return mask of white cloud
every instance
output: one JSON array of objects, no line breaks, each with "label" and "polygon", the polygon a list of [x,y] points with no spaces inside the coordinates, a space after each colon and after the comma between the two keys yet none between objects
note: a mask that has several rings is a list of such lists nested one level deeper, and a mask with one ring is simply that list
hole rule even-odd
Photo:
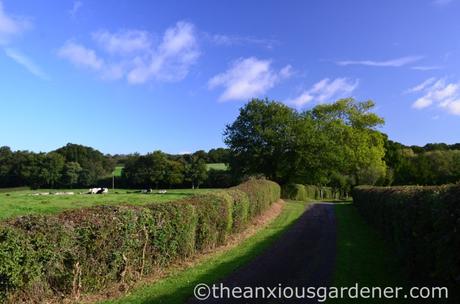
[{"label": "white cloud", "polygon": [[145,51],[151,48],[151,42],[149,33],[145,31],[137,30],[123,30],[116,33],[112,33],[108,31],[104,30],[100,30],[93,33],[92,36],[95,41],[104,49],[108,52],[112,54],[129,54],[134,52]]},{"label": "white cloud", "polygon": [[38,77],[46,80],[50,78],[44,73],[40,67],[35,64],[32,60],[23,54],[18,51],[11,48],[5,48],[5,54],[16,62],[21,65],[29,71],[29,72]]},{"label": "white cloud", "polygon": [[84,4],[80,1],[74,1],[73,4],[72,8],[69,11],[70,16],[75,19],[76,15],[83,5]]},{"label": "white cloud", "polygon": [[271,66],[271,60],[261,60],[254,57],[250,57],[248,58],[240,58],[232,63],[228,70],[211,78],[208,83],[209,89],[213,89],[217,87],[223,87],[224,91],[219,98],[220,101],[235,100],[245,100],[265,94],[270,89],[279,81],[290,76],[292,67],[288,65],[281,69],[279,72],[274,70]]},{"label": "white cloud", "polygon": [[76,66],[79,67],[83,67],[88,68],[94,70],[101,70],[105,62],[97,56],[94,50],[87,48],[84,46],[79,44],[72,41],[67,41],[58,51],[58,56],[68,60]]},{"label": "white cloud", "polygon": [[0,45],[4,45],[8,43],[13,36],[20,34],[31,27],[31,23],[27,19],[23,17],[11,16],[6,13],[3,6],[3,4],[0,0]]},{"label": "white cloud", "polygon": [[340,61],[336,62],[337,64],[342,66],[355,65],[359,65],[379,67],[399,67],[407,65],[415,62],[418,61],[424,57],[420,56],[405,56],[407,57],[403,57],[387,60],[382,61],[368,60],[348,60]]},{"label": "white cloud", "polygon": [[404,93],[413,93],[418,92],[423,90],[427,87],[434,83],[436,80],[436,78],[432,77],[417,85],[405,91],[407,92]]},{"label": "white cloud", "polygon": [[423,109],[434,105],[447,111],[449,114],[460,115],[460,82],[453,82],[449,83],[444,79],[437,79],[431,78],[409,90],[408,92],[412,92],[423,93],[412,105],[413,108],[418,109]]},{"label": "white cloud", "polygon": [[287,65],[281,69],[279,75],[283,78],[287,78],[291,77],[293,73],[293,69],[291,65]]},{"label": "white cloud", "polygon": [[101,57],[95,50],[72,41],[67,41],[58,51],[59,56],[68,60],[77,66],[83,66],[98,72],[101,77],[108,80],[119,79],[125,79],[132,84],[141,84],[153,79],[164,81],[178,81],[183,79],[188,73],[191,67],[196,61],[200,54],[194,26],[190,23],[181,21],[166,30],[160,43],[154,48],[151,38],[151,34],[145,31],[128,29],[112,33],[108,31],[98,31],[93,33],[92,37],[96,44],[105,51],[105,57]]},{"label": "white cloud", "polygon": [[310,88],[302,92],[298,97],[291,99],[287,100],[287,103],[292,104],[299,108],[312,101],[315,101],[320,103],[333,101],[333,100],[338,98],[345,97],[350,94],[358,87],[359,81],[346,78],[337,78],[332,80],[328,78],[326,78],[316,83]]},{"label": "white cloud", "polygon": [[138,60],[136,66],[128,75],[128,81],[131,83],[143,83],[152,78],[165,81],[175,81],[182,80],[188,73],[190,68],[196,61],[200,54],[194,26],[190,23],[186,22],[178,22],[175,26],[170,28],[165,31],[162,41],[156,50],[153,50],[152,54],[146,61]]}]

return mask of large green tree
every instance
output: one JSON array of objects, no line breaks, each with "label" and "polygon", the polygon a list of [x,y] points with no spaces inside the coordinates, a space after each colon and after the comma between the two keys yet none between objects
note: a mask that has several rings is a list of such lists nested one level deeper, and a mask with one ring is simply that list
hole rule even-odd
[{"label": "large green tree", "polygon": [[282,181],[286,179],[285,168],[286,153],[292,147],[292,143],[295,138],[294,129],[298,119],[298,114],[293,110],[282,103],[266,100],[253,99],[242,108],[236,120],[231,124],[227,126],[224,133],[225,139],[225,143],[229,146],[231,155],[230,163],[232,169],[242,175],[248,175],[261,173],[273,180]]},{"label": "large green tree", "polygon": [[322,185],[329,184],[334,180],[335,184],[342,184],[345,180],[349,183],[366,183],[373,184],[384,178],[386,171],[384,159],[384,137],[376,129],[384,120],[372,112],[374,105],[373,101],[358,102],[351,98],[338,100],[336,103],[319,105],[310,110],[300,113],[276,101],[254,99],[243,107],[234,123],[228,125],[225,131],[225,140],[231,151],[231,169],[241,175],[262,174],[281,183],[291,182],[308,183]]}]

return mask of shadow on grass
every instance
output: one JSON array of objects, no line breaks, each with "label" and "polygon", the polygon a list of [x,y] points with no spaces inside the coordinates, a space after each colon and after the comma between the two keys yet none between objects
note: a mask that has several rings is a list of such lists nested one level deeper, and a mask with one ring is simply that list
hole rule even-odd
[{"label": "shadow on grass", "polygon": [[[403,288],[398,299],[331,299],[327,301],[328,304],[333,303],[451,303],[447,300],[435,299],[409,299],[409,289],[414,286],[422,287],[422,284],[417,284],[412,281],[404,270],[404,266],[403,261],[397,256],[397,248],[391,243],[384,240],[382,236],[367,223],[363,219],[356,208],[351,202],[347,204],[335,204],[334,209],[336,214],[337,224],[337,248],[336,267],[332,286],[339,287],[351,287],[358,283],[360,287],[401,287]],[[408,294],[408,298],[403,297]]]}]

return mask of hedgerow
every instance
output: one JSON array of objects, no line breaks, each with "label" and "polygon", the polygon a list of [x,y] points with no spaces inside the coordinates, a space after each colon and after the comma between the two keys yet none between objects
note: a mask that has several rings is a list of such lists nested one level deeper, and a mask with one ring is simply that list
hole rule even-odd
[{"label": "hedgerow", "polygon": [[337,195],[336,194],[331,187],[320,187],[312,185],[293,184],[289,184],[283,185],[282,190],[282,197],[285,198],[295,200],[304,201],[312,199],[336,199]]},{"label": "hedgerow", "polygon": [[235,187],[231,188],[239,190],[247,194],[250,202],[251,202],[249,210],[249,216],[253,217],[260,214],[270,206],[271,202],[278,200],[281,196],[281,190],[280,186],[276,183],[271,181],[260,179],[251,179]]},{"label": "hedgerow", "polygon": [[282,186],[282,197],[290,199],[299,201],[303,201],[308,200],[312,196],[308,196],[307,193],[305,186],[300,184],[287,184]]},{"label": "hedgerow", "polygon": [[118,284],[122,287],[126,287],[146,275],[160,271],[170,264],[225,243],[230,235],[245,228],[251,219],[265,210],[280,197],[279,187],[276,183],[264,180],[251,180],[235,188],[187,198],[176,202],[158,203],[142,206],[104,206],[66,211],[55,215],[46,215],[24,216],[0,223],[0,302],[14,303],[25,302],[35,303],[44,302],[52,298],[79,297],[81,293],[97,292],[113,284]]},{"label": "hedgerow", "polygon": [[443,186],[421,187],[416,186],[398,187],[356,187],[353,192],[353,201],[366,220],[374,226],[388,239],[394,243],[397,250],[405,265],[410,276],[422,282],[434,282],[438,285],[443,284],[454,287],[449,290],[457,292],[460,280],[460,185],[454,186]]}]

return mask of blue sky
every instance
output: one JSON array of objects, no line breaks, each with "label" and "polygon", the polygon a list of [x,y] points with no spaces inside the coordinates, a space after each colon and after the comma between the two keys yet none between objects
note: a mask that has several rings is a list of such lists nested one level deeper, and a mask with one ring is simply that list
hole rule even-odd
[{"label": "blue sky", "polygon": [[373,99],[377,105],[376,112],[385,118],[387,124],[381,129],[392,139],[407,144],[423,145],[428,142],[460,143],[460,0],[366,1],[163,1],[54,1],[0,0],[0,145],[36,151],[49,151],[70,142],[92,146],[106,153],[148,152],[159,149],[172,154],[224,146],[222,135],[225,126],[236,118],[239,108],[252,97],[276,99],[301,110],[340,98],[352,96],[360,100]]}]

